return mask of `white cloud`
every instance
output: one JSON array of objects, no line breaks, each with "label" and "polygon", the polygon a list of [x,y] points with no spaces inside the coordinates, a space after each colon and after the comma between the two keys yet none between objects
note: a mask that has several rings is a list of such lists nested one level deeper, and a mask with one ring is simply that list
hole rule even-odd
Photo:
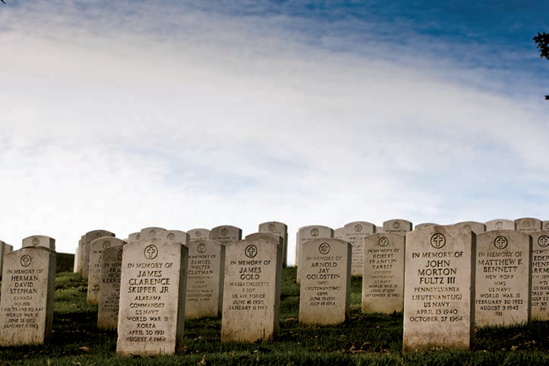
[{"label": "white cloud", "polygon": [[[5,177],[0,184],[3,229],[0,238],[19,247],[21,238],[40,232],[57,238],[58,251],[73,252],[82,233],[101,227],[122,237],[147,225],[183,230],[229,224],[243,228],[245,234],[255,231],[260,222],[274,220],[288,223],[291,244],[298,227],[316,223],[337,228],[350,221],[365,220],[379,224],[397,216],[418,223],[423,221],[450,222],[543,215],[549,207],[543,177],[549,173],[546,116],[538,104],[495,93],[490,78],[478,71],[448,69],[452,77],[444,78],[432,59],[407,64],[417,54],[403,55],[402,63],[346,52],[336,53],[307,44],[283,27],[288,19],[271,19],[261,27],[258,19],[241,20],[186,8],[145,16],[140,7],[119,26],[115,15],[98,12],[92,20],[83,19],[80,12],[70,7],[55,16],[49,4],[37,1],[33,12],[20,9],[16,20],[0,14],[0,23],[11,29],[0,36],[3,53],[0,71],[0,166]],[[147,34],[156,25],[163,31]],[[474,78],[475,86],[462,82]],[[177,30],[170,34],[168,23]],[[486,80],[487,90],[479,89]]]}]

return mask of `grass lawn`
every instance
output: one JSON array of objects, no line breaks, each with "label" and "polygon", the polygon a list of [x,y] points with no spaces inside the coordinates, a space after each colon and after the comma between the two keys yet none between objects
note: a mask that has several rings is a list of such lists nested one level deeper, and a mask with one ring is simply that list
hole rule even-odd
[{"label": "grass lawn", "polygon": [[275,341],[256,344],[220,343],[221,320],[213,318],[190,320],[185,323],[184,351],[181,355],[134,358],[115,358],[116,334],[96,330],[97,306],[86,304],[87,284],[78,274],[68,273],[57,274],[56,283],[53,334],[47,345],[0,348],[0,366],[17,365],[222,365],[451,365],[528,365],[549,364],[549,322],[534,322],[524,326],[483,328],[477,330],[473,350],[468,352],[435,351],[410,354],[402,354],[402,314],[385,315],[377,314],[364,314],[360,312],[361,290],[361,279],[355,277],[352,282],[351,319],[344,325],[325,327],[303,327],[298,324],[299,306],[299,287],[295,282],[296,268],[286,268],[283,272],[280,320],[280,333]]}]

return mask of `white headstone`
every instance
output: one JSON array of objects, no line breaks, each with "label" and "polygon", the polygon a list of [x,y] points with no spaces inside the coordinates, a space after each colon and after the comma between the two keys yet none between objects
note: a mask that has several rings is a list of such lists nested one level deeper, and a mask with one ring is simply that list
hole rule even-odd
[{"label": "white headstone", "polygon": [[337,239],[344,240],[345,238],[343,232],[343,227],[339,228],[334,230],[334,238]]},{"label": "white headstone", "polygon": [[297,236],[296,249],[296,253],[297,273],[296,275],[298,284],[300,282],[301,260],[302,259],[301,252],[302,244],[310,240],[320,238],[333,238],[334,233],[333,229],[325,226],[319,225],[311,225],[309,226],[301,227],[298,231]]},{"label": "white headstone", "polygon": [[189,259],[188,264],[186,306],[185,310],[186,319],[192,319],[206,317],[217,317],[221,315],[222,310],[224,275],[225,257],[225,246],[215,241],[208,239],[194,240],[187,243]]},{"label": "white headstone", "polygon": [[510,220],[504,219],[496,219],[488,221],[485,223],[486,227],[486,231],[505,230],[515,230],[515,222]]},{"label": "white headstone", "polygon": [[404,235],[408,232],[412,231],[412,224],[410,221],[401,219],[392,219],[394,220],[389,220],[384,222],[383,225],[382,232],[393,233]]},{"label": "white headstone", "polygon": [[100,238],[109,236],[111,237],[115,237],[114,233],[104,230],[94,230],[85,234],[83,238],[82,249],[82,275],[85,279],[88,279],[89,273],[89,266],[91,245],[91,241]]},{"label": "white headstone", "polygon": [[201,228],[195,228],[197,229],[193,229],[186,231],[189,235],[189,241],[200,240],[209,240],[211,237],[211,231],[207,229]]},{"label": "white headstone", "polygon": [[523,218],[515,220],[516,228],[515,230],[521,232],[526,232],[528,233],[541,230],[542,228],[542,224],[541,220],[533,218]]},{"label": "white headstone", "polygon": [[530,314],[529,303],[531,287],[530,276],[531,237],[526,233],[510,230],[496,230],[477,235],[476,276],[476,289],[475,322],[477,326],[498,325],[509,325],[525,323],[529,321]]},{"label": "white headstone", "polygon": [[211,239],[225,245],[231,244],[240,241],[242,238],[242,230],[238,227],[227,225],[222,225],[224,226],[219,226],[212,229],[210,235],[211,235]]},{"label": "white headstone", "polygon": [[221,338],[221,342],[251,342],[272,340],[277,334],[279,327],[279,313],[280,297],[278,291],[280,287],[281,275],[282,247],[270,234],[263,234],[263,239],[257,236],[252,240],[239,241],[226,247],[225,272],[225,278]]},{"label": "white headstone", "polygon": [[546,230],[549,231],[549,221],[542,221],[542,230]]},{"label": "white headstone", "polygon": [[139,232],[135,232],[128,235],[128,243],[133,243],[139,240],[141,236],[141,233]]},{"label": "white headstone", "polygon": [[486,231],[486,225],[483,223],[472,221],[463,221],[465,222],[461,222],[454,224],[454,226],[463,228],[469,230],[471,230],[477,235]]},{"label": "white headstone", "polygon": [[268,233],[275,234],[283,238],[283,262],[282,264],[285,268],[287,265],[288,241],[288,232],[287,225],[281,222],[271,221],[272,222],[267,222],[259,224],[258,232],[264,232]]},{"label": "white headstone", "polygon": [[362,313],[369,313],[378,312],[381,313],[390,313],[403,311],[404,296],[404,272],[405,250],[405,237],[399,234],[382,232],[382,233],[373,234],[365,238],[364,251],[364,270],[362,286]]},{"label": "white headstone", "polygon": [[353,276],[362,276],[364,269],[364,238],[371,234],[375,233],[376,228],[374,224],[367,222],[360,221],[358,222],[352,222],[345,225],[343,231],[345,238],[344,240],[348,242],[352,245],[352,267],[351,272]]},{"label": "white headstone", "polygon": [[153,238],[145,239],[141,237],[140,242],[124,245],[122,265],[120,307],[118,330],[117,355],[122,356],[166,354],[173,354],[182,350],[183,333],[185,314],[186,276],[187,272],[188,250],[182,243],[167,242],[159,238]]},{"label": "white headstone", "polygon": [[37,245],[25,246],[18,250],[6,254],[4,263],[0,312],[0,346],[12,346],[32,344],[42,344],[51,336],[53,312],[53,300],[56,265],[56,255],[55,251],[39,244],[47,241],[49,248],[53,239],[40,236],[40,241]]},{"label": "white headstone", "polygon": [[549,230],[544,230],[531,233],[532,239],[532,258],[531,279],[532,283],[531,304],[531,319],[542,320],[549,320],[549,240]]},{"label": "white headstone", "polygon": [[314,239],[302,244],[302,274],[300,296],[299,322],[304,325],[332,325],[344,323],[349,318],[351,271],[351,262],[352,248],[350,243],[339,239]]},{"label": "white headstone", "polygon": [[140,234],[138,237],[136,236],[137,240],[141,241],[145,241],[159,237],[161,232],[168,231],[164,228],[158,227],[148,227],[140,230]]},{"label": "white headstone", "polygon": [[473,265],[475,249],[475,235],[472,231],[449,226],[429,226],[407,233],[406,240],[403,352],[430,350],[435,348],[469,350],[472,341],[473,327],[474,286]]},{"label": "white headstone", "polygon": [[103,252],[104,250],[113,246],[122,245],[126,244],[126,242],[116,238],[108,236],[108,237],[99,238],[92,241],[90,245],[90,260],[88,282],[87,303],[94,304],[98,304],[99,298],[101,279],[102,264]]},{"label": "white headstone", "polygon": [[180,243],[185,244],[190,241],[190,237],[189,234],[183,231],[175,230],[167,230],[169,231],[165,231],[158,234],[158,237],[162,238],[167,241],[170,242],[176,242]]},{"label": "white headstone", "polygon": [[97,325],[98,329],[108,331],[113,331],[117,330],[119,315],[120,287],[122,258],[124,246],[122,244],[104,249],[103,253],[102,266],[100,278],[100,287]]},{"label": "white headstone", "polygon": [[415,225],[414,230],[420,229],[431,226],[437,226],[440,224],[432,223],[420,223],[422,224]]}]

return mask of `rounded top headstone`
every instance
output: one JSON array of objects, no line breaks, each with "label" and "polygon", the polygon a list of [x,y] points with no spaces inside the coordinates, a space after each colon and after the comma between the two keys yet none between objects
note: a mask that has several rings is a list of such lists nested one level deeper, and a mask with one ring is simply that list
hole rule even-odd
[{"label": "rounded top headstone", "polygon": [[53,251],[55,251],[55,239],[52,238],[47,236],[39,235],[33,235],[35,236],[30,236],[22,240],[22,246],[23,248],[28,247],[40,247],[49,249]]}]

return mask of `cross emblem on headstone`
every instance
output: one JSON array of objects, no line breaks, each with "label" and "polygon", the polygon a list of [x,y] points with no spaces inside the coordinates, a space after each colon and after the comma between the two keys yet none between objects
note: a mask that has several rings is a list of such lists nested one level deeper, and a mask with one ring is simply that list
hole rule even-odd
[{"label": "cross emblem on headstone", "polygon": [[145,248],[144,254],[147,259],[151,260],[157,257],[158,253],[158,249],[154,245],[150,245]]},{"label": "cross emblem on headstone", "polygon": [[539,246],[542,247],[547,247],[549,244],[549,237],[545,235],[543,235],[539,237],[538,242]]},{"label": "cross emblem on headstone", "polygon": [[254,258],[257,254],[257,247],[254,245],[248,245],[245,249],[245,255],[250,258]]},{"label": "cross emblem on headstone", "polygon": [[504,237],[502,236],[498,236],[495,240],[494,244],[496,248],[501,249],[502,249],[506,248],[508,244],[508,240]]},{"label": "cross emblem on headstone", "polygon": [[440,233],[437,233],[433,235],[431,239],[431,245],[436,249],[441,249],[446,243],[446,239],[444,235]]}]

